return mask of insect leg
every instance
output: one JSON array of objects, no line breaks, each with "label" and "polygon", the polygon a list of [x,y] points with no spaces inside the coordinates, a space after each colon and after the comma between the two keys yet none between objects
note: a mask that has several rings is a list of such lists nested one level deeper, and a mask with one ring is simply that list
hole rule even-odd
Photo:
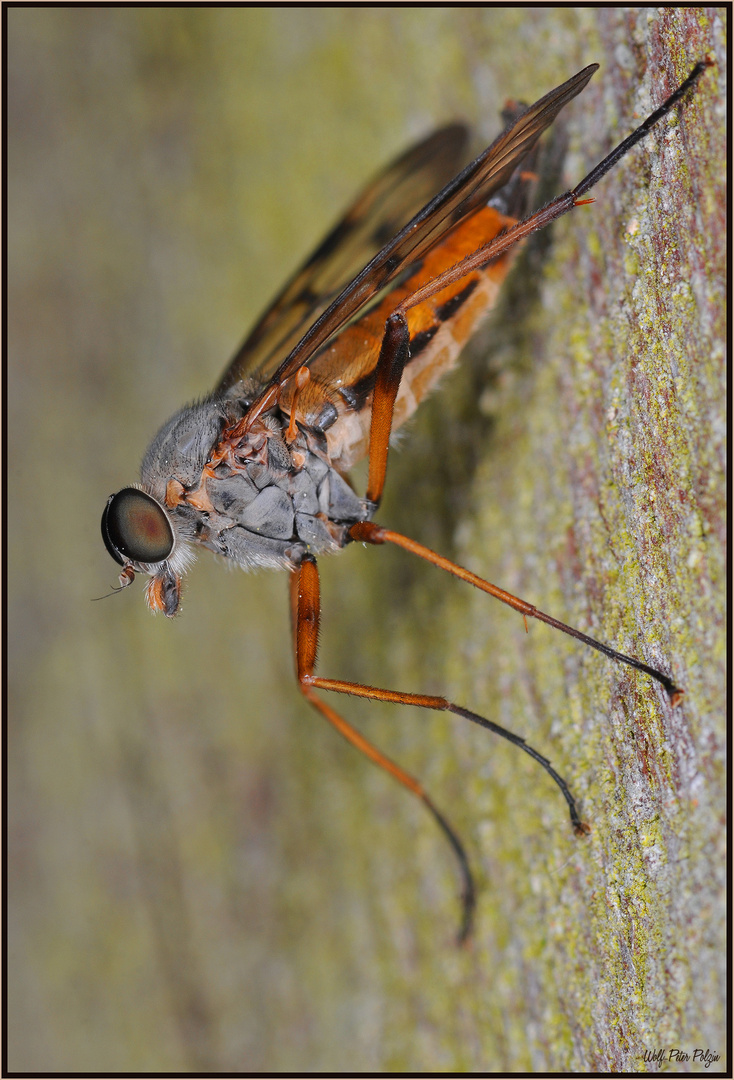
[{"label": "insect leg", "polygon": [[[290,581],[291,613],[294,638],[296,667],[299,687],[306,698],[337,730],[348,741],[420,799],[431,813],[451,845],[459,864],[462,886],[461,896],[462,912],[458,942],[463,943],[471,934],[476,897],[474,881],[464,848],[457,834],[417,780],[392,761],[350,725],[334,710],[314,693],[312,687],[320,685],[320,681],[314,676],[320,615],[319,578],[315,558],[306,556],[297,570],[293,571]],[[366,689],[349,683],[329,686],[353,693]]]},{"label": "insect leg", "polygon": [[713,60],[707,59],[697,63],[689,75],[673,94],[639,126],[587,174],[574,189],[556,197],[529,217],[513,226],[433,279],[420,289],[401,301],[399,311],[404,312],[429,299],[448,286],[460,280],[470,272],[483,267],[503,254],[521,240],[545,227],[577,206],[594,200],[581,200],[580,196],[589,190],[638,142],[647,135],[651,128],[671,110],[697,81],[707,67],[713,66]]},{"label": "insect leg", "polygon": [[669,96],[663,104],[651,114],[626,138],[599,163],[575,188],[573,193],[577,198],[596,184],[606,172],[639,141],[646,136],[650,129],[673,108],[708,67],[714,66],[714,61],[708,58],[697,63],[689,75],[673,94]]},{"label": "insect leg", "polygon": [[388,317],[376,370],[376,378],[372,404],[369,441],[369,470],[366,496],[376,507],[379,503],[384,487],[394,405],[405,365],[409,358],[409,328],[404,313],[399,310]]},{"label": "insect leg", "polygon": [[399,546],[478,588],[518,611],[525,617],[535,618],[594,648],[614,660],[628,665],[649,675],[663,686],[667,692],[672,705],[678,705],[685,692],[675,685],[671,678],[641,661],[617,651],[576,629],[541,611],[533,605],[494,585],[410,538],[382,527],[373,522],[364,521],[351,527],[350,536],[354,540],[375,544],[389,542]]},{"label": "insect leg", "polygon": [[[527,744],[523,738],[473,712],[442,697],[409,693],[373,687],[342,680],[327,679],[314,674],[319,620],[319,581],[315,558],[306,554],[292,580],[291,604],[294,619],[297,674],[302,692],[314,705],[319,700],[309,691],[311,687],[372,699],[455,713],[501,736],[519,747],[543,766],[561,790],[568,804],[572,824],[577,835],[587,834],[591,829],[580,819],[574,798],[565,782],[553,768],[548,760]],[[397,777],[396,766],[380,757],[380,764]],[[360,746],[375,761],[378,751]],[[419,795],[412,782],[406,784]],[[352,741],[356,741],[345,731],[341,732]],[[316,706],[323,712],[323,701]]]},{"label": "insect leg", "polygon": [[[608,155],[572,190],[557,197],[527,218],[514,225],[403,299],[387,320],[377,367],[372,407],[369,442],[369,465],[367,498],[377,507],[384,488],[394,405],[405,365],[409,359],[409,332],[406,313],[462,279],[469,273],[483,268],[534,232],[545,227],[577,206],[593,200],[581,200],[581,196],[596,184],[614,164],[648,133],[651,128],[675,106],[695,83],[711,62],[707,60],[698,63],[688,77],[672,95]],[[647,671],[664,684],[672,696],[675,688],[651,669],[613,651],[537,612],[532,612],[535,616],[623,661]]]}]

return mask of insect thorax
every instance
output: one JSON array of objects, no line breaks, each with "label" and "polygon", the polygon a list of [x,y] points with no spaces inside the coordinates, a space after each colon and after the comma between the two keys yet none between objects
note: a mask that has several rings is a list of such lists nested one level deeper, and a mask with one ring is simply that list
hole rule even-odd
[{"label": "insect thorax", "polygon": [[306,552],[320,554],[337,550],[346,544],[349,525],[370,517],[371,505],[358,497],[330,462],[323,433],[313,428],[299,429],[293,442],[285,439],[288,417],[275,408],[248,425],[244,416],[259,387],[249,380],[236,384],[225,393],[183,408],[163,426],[149,447],[141,467],[141,486],[168,509],[178,541],[199,544],[247,568],[297,566]]}]

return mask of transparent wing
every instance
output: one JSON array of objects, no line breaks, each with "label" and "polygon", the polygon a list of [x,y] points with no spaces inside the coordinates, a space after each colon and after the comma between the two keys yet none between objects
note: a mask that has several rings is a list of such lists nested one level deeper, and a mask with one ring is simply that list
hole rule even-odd
[{"label": "transparent wing", "polygon": [[396,159],[365,188],[345,215],[287,284],[250,333],[228,366],[218,387],[225,389],[247,375],[256,374],[263,381],[269,378],[308,328],[363,267],[459,167],[468,139],[467,129],[461,124],[451,124],[434,132]]},{"label": "transparent wing", "polygon": [[[587,67],[540,99],[526,110],[486,150],[451,181],[390,240],[351,282],[341,291],[310,327],[272,375],[271,385],[282,382],[313,357],[316,351],[409,266],[418,260],[462,219],[484,203],[507,182],[516,166],[534,145],[541,134],[553,121],[563,107],[585,87],[599,65],[595,64]],[[267,386],[250,408],[248,415],[259,413],[273,395]],[[222,385],[229,385],[228,372]]]}]

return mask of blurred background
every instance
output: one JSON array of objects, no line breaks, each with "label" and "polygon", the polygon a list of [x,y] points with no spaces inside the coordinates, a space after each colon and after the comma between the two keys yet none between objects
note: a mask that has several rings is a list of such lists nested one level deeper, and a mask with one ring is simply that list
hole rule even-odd
[{"label": "blurred background", "polygon": [[[701,9],[171,8],[14,8],[7,10],[8,126],[9,1067],[16,1071],[431,1071],[637,1069],[647,1045],[723,1046],[724,302],[725,60],[721,11]],[[331,702],[425,783],[464,837],[481,883],[476,938],[468,950],[454,947],[459,889],[449,851],[424,810],[347,746],[300,700],[293,678],[284,575],[233,572],[205,553],[187,578],[182,616],[172,622],[148,614],[140,585],[95,604],[118,576],[98,533],[106,496],[135,479],[148,440],[176,408],[210,390],[254,319],[367,179],[411,142],[450,118],[473,123],[479,148],[497,133],[505,99],[534,100],[592,60],[603,67],[558,130],[560,183],[574,181],[706,53],[715,56],[675,147],[676,122],[614,175],[593,211],[578,211],[522,257],[497,317],[392,459],[382,519],[576,623],[668,668],[687,689],[686,711],[674,714],[647,681],[616,672],[537,625],[527,637],[519,620],[397,552],[351,548],[323,565],[322,673],[414,691],[446,693],[527,736],[571,781],[595,830],[586,844],[573,841],[561,797],[528,759],[457,720],[350,700]],[[664,536],[641,524],[635,461],[653,477],[645,505],[677,493]],[[626,442],[629,372],[638,378],[651,445]],[[648,271],[646,237],[663,235],[660,220],[679,229]],[[673,349],[641,367],[628,337]],[[676,468],[674,484],[658,469],[656,451]]]}]

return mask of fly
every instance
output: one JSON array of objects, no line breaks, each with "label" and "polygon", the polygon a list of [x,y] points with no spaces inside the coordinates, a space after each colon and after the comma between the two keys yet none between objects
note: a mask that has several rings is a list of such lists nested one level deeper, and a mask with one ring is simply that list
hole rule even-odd
[{"label": "fly", "polygon": [[[590,199],[582,197],[681,100],[712,61],[699,61],[678,89],[571,190],[524,217],[530,156],[540,135],[568,102],[583,90],[599,65],[590,65],[527,108],[512,107],[507,129],[477,158],[454,176],[468,135],[457,123],[440,129],[402,155],[366,189],[256,324],[208,398],[181,410],[160,429],[144,456],[140,483],[110,496],[101,519],[106,549],[121,566],[120,587],[130,586],[137,572],[147,574],[146,598],[150,608],[172,618],[179,611],[182,578],[201,546],[248,568],[271,567],[288,569],[297,680],[301,693],[345,738],[423,802],[450,843],[460,867],[462,908],[459,941],[471,933],[476,893],[469,862],[458,835],[419,782],[370,743],[317,693],[327,691],[454,713],[505,738],[535,759],[553,779],[567,802],[575,834],[589,834],[568,786],[546,758],[512,732],[445,698],[373,687],[316,675],[316,649],[320,617],[318,558],[355,541],[378,545],[392,543],[488,593],[528,618],[535,618],[659,682],[675,707],[683,693],[669,676],[582,633],[414,541],[373,521],[385,484],[390,438],[445,372],[455,365],[462,347],[493,304],[519,241]],[[347,479],[348,469],[368,456],[367,494],[360,498]]]}]

